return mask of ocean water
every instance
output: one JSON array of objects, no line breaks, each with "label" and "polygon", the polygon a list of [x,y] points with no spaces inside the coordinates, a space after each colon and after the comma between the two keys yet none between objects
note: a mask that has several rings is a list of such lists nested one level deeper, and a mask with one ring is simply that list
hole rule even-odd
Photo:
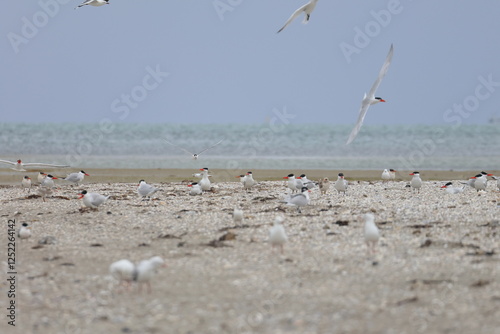
[{"label": "ocean water", "polygon": [[[345,142],[351,130],[351,125],[291,124],[277,124],[269,123],[249,125],[241,124],[186,125],[172,124],[133,124],[115,123],[93,124],[20,124],[0,123],[0,159],[7,160],[21,159],[26,162],[39,162],[68,164],[76,168],[179,168],[196,169],[202,167],[222,169],[281,169],[290,170],[311,169],[344,170],[382,169],[387,168],[410,170],[500,170],[500,126],[495,124],[450,126],[434,125],[416,125],[364,126],[353,143],[346,147]],[[164,139],[195,153],[225,138],[221,144],[202,154],[198,160],[192,160],[189,154],[167,143]]]}]

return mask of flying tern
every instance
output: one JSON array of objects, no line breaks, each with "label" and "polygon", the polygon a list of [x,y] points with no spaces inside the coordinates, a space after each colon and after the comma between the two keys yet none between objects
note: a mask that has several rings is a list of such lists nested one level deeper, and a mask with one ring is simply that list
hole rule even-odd
[{"label": "flying tern", "polygon": [[109,4],[109,0],[86,0],[76,7],[75,8],[75,9],[81,7],[86,6],[84,5],[98,6],[102,6],[108,4]]},{"label": "flying tern", "polygon": [[23,167],[30,168],[45,167],[65,168],[71,166],[65,165],[46,164],[44,163],[23,163],[20,159],[15,162],[4,160],[0,160],[0,163],[4,163],[9,164],[15,166],[10,169],[17,171],[25,171],[27,170]]},{"label": "flying tern", "polygon": [[367,96],[366,92],[362,101],[357,122],[355,126],[351,132],[346,144],[349,145],[356,137],[360,130],[367,112],[370,106],[377,103],[386,101],[380,97],[375,97],[376,90],[377,90],[383,78],[387,72],[392,59],[393,53],[393,45],[391,44],[390,50],[376,80],[369,91]]},{"label": "flying tern", "polygon": [[281,29],[279,29],[277,33],[278,33],[285,29],[292,21],[303,13],[304,13],[305,17],[304,16],[303,24],[304,24],[308,23],[311,14],[315,8],[316,4],[317,4],[318,0],[310,0],[308,3],[302,6],[295,11],[289,18]]},{"label": "flying tern", "polygon": [[167,143],[182,150],[187,153],[191,155],[193,160],[197,160],[200,154],[220,144],[224,139],[221,139],[220,141],[213,145],[197,153],[194,153],[187,150],[168,141],[169,140],[164,139]]}]

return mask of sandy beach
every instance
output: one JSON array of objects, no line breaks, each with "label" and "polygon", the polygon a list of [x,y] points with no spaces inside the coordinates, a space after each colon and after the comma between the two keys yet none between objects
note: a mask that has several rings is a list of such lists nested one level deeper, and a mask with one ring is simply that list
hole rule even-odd
[{"label": "sandy beach", "polygon": [[[189,197],[187,183],[193,170],[86,170],[90,174],[79,187],[57,181],[60,188],[45,202],[20,187],[22,174],[0,170],[0,214],[5,224],[14,219],[17,230],[24,221],[32,227],[32,238],[16,241],[15,265],[17,285],[15,291],[16,327],[9,326],[5,314],[0,325],[0,333],[361,333],[495,333],[500,327],[499,193],[495,181],[490,181],[486,193],[467,188],[460,194],[449,194],[440,188],[444,180],[465,180],[476,172],[421,171],[424,184],[419,194],[405,187],[410,178],[405,171],[398,174],[400,180],[387,183],[379,181],[381,171],[343,171],[351,182],[346,197],[338,193],[332,186],[325,196],[316,189],[311,192],[311,204],[298,213],[296,209],[279,202],[289,192],[282,178],[288,171],[252,171],[260,183],[247,193],[235,177],[239,172],[211,171],[215,191]],[[152,280],[152,293],[125,290],[109,275],[110,263],[124,258],[136,262],[156,255],[163,256],[168,267],[160,268]],[[373,212],[381,234],[376,254],[368,254],[364,243],[362,213]],[[267,241],[269,229],[276,215],[282,215],[289,240],[282,254],[273,251]],[[111,196],[109,200],[96,210],[83,209],[77,194],[83,189]],[[161,189],[150,201],[139,201],[135,189],[140,178]],[[328,176],[334,182],[337,171],[312,171],[306,171],[310,180]],[[244,221],[237,226],[230,215],[235,205],[244,209]],[[7,313],[9,283],[2,278],[2,309]],[[5,227],[0,234],[5,253],[8,235]],[[8,271],[6,254],[2,260],[3,278]],[[51,236],[54,243],[39,244]]]}]

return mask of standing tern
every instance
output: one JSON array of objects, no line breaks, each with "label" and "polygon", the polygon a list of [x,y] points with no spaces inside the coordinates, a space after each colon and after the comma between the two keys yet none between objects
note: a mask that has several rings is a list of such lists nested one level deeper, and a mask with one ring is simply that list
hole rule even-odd
[{"label": "standing tern", "polygon": [[251,171],[250,171],[248,172],[247,172],[243,182],[243,185],[244,189],[248,191],[249,190],[255,185],[258,183],[253,179],[253,176]]},{"label": "standing tern", "polygon": [[301,213],[301,207],[304,206],[308,205],[310,203],[310,199],[309,194],[310,190],[306,187],[302,187],[301,192],[300,194],[297,194],[286,197],[284,201],[282,201],[288,204],[286,205],[296,206],[297,208],[298,213]]},{"label": "standing tern", "polygon": [[32,184],[31,179],[30,177],[26,176],[24,176],[22,180],[22,187],[28,190],[28,194],[30,192]]},{"label": "standing tern", "polygon": [[234,207],[232,215],[233,215],[233,220],[236,226],[237,225],[241,225],[242,222],[244,218],[244,214],[243,210],[238,208],[239,207]]},{"label": "standing tern", "polygon": [[27,223],[23,223],[19,230],[18,229],[18,234],[17,234],[20,239],[28,239],[30,236],[31,238],[31,229],[28,225]]},{"label": "standing tern", "polygon": [[417,190],[419,192],[422,185],[422,180],[421,180],[419,172],[416,171],[408,175],[414,176],[410,182],[410,185],[413,190]]},{"label": "standing tern", "polygon": [[55,184],[53,180],[58,179],[58,178],[53,176],[49,174],[42,180],[41,187],[48,188],[50,189],[55,188]]},{"label": "standing tern", "polygon": [[281,254],[283,254],[283,247],[286,242],[287,242],[288,238],[286,234],[285,230],[282,224],[283,220],[285,219],[281,216],[277,216],[275,219],[273,226],[270,228],[269,233],[269,241],[273,248],[278,247],[280,248]]},{"label": "standing tern", "polygon": [[497,181],[497,187],[500,192],[500,177],[499,177],[492,175],[491,177],[495,180]]},{"label": "standing tern", "polygon": [[303,183],[300,177],[295,178],[294,174],[290,174],[287,176],[282,178],[288,180],[287,184],[288,188],[292,190],[292,193],[296,191],[300,191],[302,189],[303,185]]},{"label": "standing tern", "polygon": [[65,165],[46,164],[44,163],[23,163],[20,159],[15,162],[4,160],[0,160],[0,163],[4,163],[9,164],[15,166],[10,169],[17,171],[25,171],[27,170],[23,168],[25,167],[30,168],[35,168],[44,166],[45,167],[66,168],[71,166]]},{"label": "standing tern", "polygon": [[208,173],[208,168],[203,168],[199,170],[202,171],[202,178],[199,183],[203,191],[210,191],[211,189],[211,181],[209,180]]},{"label": "standing tern", "polygon": [[150,196],[152,195],[159,190],[159,189],[152,186],[148,184],[143,180],[140,180],[138,185],[137,192],[142,199],[146,198],[147,196],[150,200]]},{"label": "standing tern", "polygon": [[303,12],[305,15],[303,22],[303,24],[304,24],[308,23],[311,14],[315,8],[316,4],[317,4],[318,0],[310,0],[308,3],[302,6],[295,11],[289,18],[281,29],[279,29],[277,33],[281,32],[283,30],[296,18]]},{"label": "standing tern", "polygon": [[303,186],[304,186],[308,188],[308,189],[312,189],[316,187],[316,183],[308,179],[306,175],[305,174],[301,174],[300,177],[301,182],[302,180]]},{"label": "standing tern", "polygon": [[364,229],[364,238],[367,245],[367,251],[373,253],[375,252],[375,247],[380,237],[379,232],[379,230],[375,223],[375,219],[373,214],[365,214],[364,217],[365,222]]},{"label": "standing tern", "polygon": [[47,174],[41,171],[41,173],[40,171],[38,175],[37,173],[37,179],[40,184],[41,184],[43,180],[44,180],[47,175]]},{"label": "standing tern", "polygon": [[220,144],[224,139],[224,138],[220,140],[220,141],[213,145],[197,153],[194,153],[187,150],[168,141],[169,140],[164,139],[167,143],[182,150],[187,153],[191,155],[193,160],[197,160],[200,154]]},{"label": "standing tern", "polygon": [[348,182],[349,181],[345,180],[343,172],[338,174],[338,178],[337,180],[334,184],[335,189],[340,193],[341,192],[343,192],[344,195],[346,195],[346,191],[348,186]]},{"label": "standing tern", "polygon": [[391,44],[390,50],[376,80],[369,91],[368,96],[365,92],[361,105],[357,122],[350,135],[347,141],[346,145],[349,145],[356,137],[360,130],[367,112],[370,106],[377,103],[386,101],[380,97],[375,97],[376,90],[377,90],[383,78],[387,72],[392,59],[393,53],[393,45]]},{"label": "standing tern", "polygon": [[144,260],[139,263],[136,267],[137,273],[136,280],[139,285],[139,292],[141,289],[141,285],[146,284],[148,288],[148,292],[151,293],[151,286],[150,281],[156,272],[156,268],[160,267],[166,267],[164,260],[158,256],[154,256],[148,260]]},{"label": "standing tern", "polygon": [[484,172],[480,173],[482,174],[478,174],[471,179],[475,179],[474,185],[473,185],[475,189],[479,192],[481,190],[482,190],[486,191],[487,185],[487,176],[493,176],[493,174],[488,174]]},{"label": "standing tern", "polygon": [[75,8],[75,9],[81,7],[86,6],[84,5],[98,6],[102,6],[108,4],[109,4],[109,0],[86,0],[76,7]]},{"label": "standing tern", "polygon": [[83,190],[80,194],[79,199],[83,199],[84,206],[95,209],[102,204],[108,200],[109,196],[104,196],[97,193],[89,193],[85,190]]},{"label": "standing tern", "polygon": [[130,261],[126,259],[122,259],[111,264],[109,268],[111,275],[126,287],[130,288],[131,283],[137,279],[137,275],[138,273],[134,264]]},{"label": "standing tern", "polygon": [[84,176],[91,176],[82,170],[76,173],[72,173],[65,177],[63,177],[60,179],[74,183],[77,185],[78,185],[78,183],[82,182],[84,178]]},{"label": "standing tern", "polygon": [[391,176],[388,170],[389,169],[384,169],[384,171],[382,173],[381,177],[383,181],[384,182],[388,182],[386,181],[390,180]]}]

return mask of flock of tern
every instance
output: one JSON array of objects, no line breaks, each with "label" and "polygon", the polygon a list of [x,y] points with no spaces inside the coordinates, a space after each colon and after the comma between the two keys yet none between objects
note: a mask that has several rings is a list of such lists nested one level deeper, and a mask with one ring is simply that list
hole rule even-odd
[{"label": "flock of tern", "polygon": [[[134,264],[126,259],[115,262],[109,268],[110,273],[125,287],[130,289],[131,285],[137,283],[140,290],[143,284],[151,291],[150,281],[158,267],[165,266],[164,261],[161,257],[156,257]],[[302,213],[302,209],[311,203],[310,193],[319,188],[320,195],[324,195],[330,187],[330,180],[326,177],[316,182],[307,178],[305,174],[296,177],[292,172],[283,178],[288,191],[279,202],[296,208],[298,214]],[[90,176],[82,170],[59,178],[43,172],[38,172],[39,188],[39,193],[44,201],[57,187],[54,181],[59,179],[78,184],[82,182],[85,176]],[[451,194],[461,194],[467,185],[478,191],[486,191],[489,176],[497,181],[497,186],[500,191],[500,178],[484,171],[463,182],[462,187],[453,187],[452,181],[440,186]],[[278,248],[282,254],[288,238],[283,224],[285,218],[278,215],[269,231],[268,241],[272,248]],[[363,216],[364,222],[364,236],[368,254],[373,254],[380,236],[373,214],[366,214]],[[202,180],[188,183],[188,195],[195,196],[213,192],[213,183],[209,180],[209,168],[200,168],[201,173],[195,174]],[[85,207],[95,210],[108,201],[111,197],[97,193],[84,190],[78,194]],[[151,197],[161,189],[149,184],[144,180],[140,180],[136,190],[139,200],[151,200]],[[338,173],[336,181],[332,183],[334,189],[340,194],[347,196],[349,184],[343,173]],[[243,191],[250,191],[259,183],[254,179],[252,171],[246,173],[239,176]],[[420,192],[423,182],[418,171],[408,174],[412,177],[407,186],[415,192]],[[384,169],[380,177],[382,182],[388,182],[396,179],[396,171],[392,169]],[[18,231],[18,237],[25,240],[31,236],[31,229],[25,222]],[[232,214],[235,224],[241,225],[244,218],[244,212],[236,206]],[[21,179],[21,186],[29,191],[32,186],[31,178],[26,175]],[[67,166],[44,164],[31,164],[31,166]]]}]

